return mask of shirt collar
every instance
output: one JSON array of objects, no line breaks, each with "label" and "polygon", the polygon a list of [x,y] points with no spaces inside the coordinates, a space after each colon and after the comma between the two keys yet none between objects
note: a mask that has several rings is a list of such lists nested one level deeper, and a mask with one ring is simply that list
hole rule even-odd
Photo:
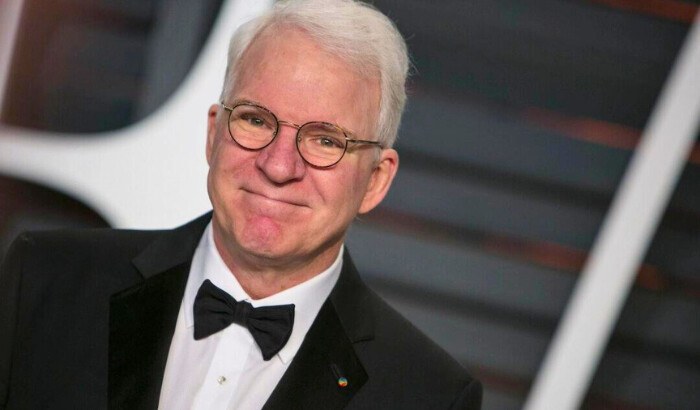
[{"label": "shirt collar", "polygon": [[319,274],[304,282],[263,299],[253,300],[247,294],[223,261],[214,243],[211,221],[206,228],[195,252],[185,291],[184,302],[186,327],[190,328],[194,326],[193,311],[193,305],[198,290],[204,280],[208,279],[215,285],[228,293],[237,301],[246,300],[255,307],[275,305],[295,304],[295,318],[292,333],[284,348],[278,353],[278,357],[284,364],[288,364],[294,357],[323,304],[330,294],[338,279],[342,268],[343,245],[331,266]]}]

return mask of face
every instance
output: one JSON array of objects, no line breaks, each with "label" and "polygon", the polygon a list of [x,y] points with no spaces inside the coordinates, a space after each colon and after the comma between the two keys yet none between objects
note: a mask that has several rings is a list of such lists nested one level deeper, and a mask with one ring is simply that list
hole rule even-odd
[{"label": "face", "polygon": [[[296,129],[282,124],[274,141],[264,149],[257,151],[243,149],[230,138],[227,127],[228,116],[218,104],[209,109],[207,159],[209,164],[208,189],[214,211],[213,224],[216,245],[227,264],[252,269],[263,269],[271,267],[302,268],[321,271],[334,260],[349,225],[356,214],[368,212],[384,198],[398,167],[398,156],[394,150],[362,145],[348,151],[339,163],[328,169],[314,168],[303,161],[295,147]],[[374,129],[377,121],[380,94],[378,80],[359,77],[343,62],[325,53],[301,31],[286,28],[283,32],[263,33],[246,51],[233,96],[227,97],[226,105],[243,99],[268,107],[280,120],[301,124],[312,121],[324,121],[337,124],[352,132],[356,138],[376,140]]]}]

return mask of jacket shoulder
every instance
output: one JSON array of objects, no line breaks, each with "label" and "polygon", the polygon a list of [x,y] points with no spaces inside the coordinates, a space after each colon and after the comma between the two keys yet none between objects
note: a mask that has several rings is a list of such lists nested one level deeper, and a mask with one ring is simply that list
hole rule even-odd
[{"label": "jacket shoulder", "polygon": [[16,238],[5,257],[2,280],[9,280],[10,276],[21,276],[22,292],[31,292],[43,297],[48,288],[81,291],[92,286],[96,289],[108,290],[125,279],[130,280],[138,276],[131,262],[161,231],[141,231],[106,229],[83,229],[25,232]]},{"label": "jacket shoulder", "polygon": [[29,231],[21,234],[14,240],[26,249],[26,252],[40,252],[44,255],[59,254],[68,255],[74,255],[80,252],[89,253],[92,257],[97,257],[105,253],[116,254],[121,254],[125,256],[132,255],[140,250],[156,236],[164,231],[157,231],[124,230],[104,228],[97,229],[70,229],[43,231]]}]

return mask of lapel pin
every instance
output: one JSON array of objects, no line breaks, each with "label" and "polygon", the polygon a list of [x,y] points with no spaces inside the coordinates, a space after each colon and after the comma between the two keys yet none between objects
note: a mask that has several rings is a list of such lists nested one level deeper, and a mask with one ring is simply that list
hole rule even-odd
[{"label": "lapel pin", "polygon": [[337,380],[337,385],[342,388],[347,386],[348,384],[348,380],[346,377],[342,376],[339,369],[335,364],[331,364],[331,369],[333,373]]}]

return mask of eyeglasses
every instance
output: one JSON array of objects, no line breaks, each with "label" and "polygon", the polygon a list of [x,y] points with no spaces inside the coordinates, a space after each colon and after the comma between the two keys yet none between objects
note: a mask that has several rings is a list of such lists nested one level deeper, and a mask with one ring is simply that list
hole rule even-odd
[{"label": "eyeglasses", "polygon": [[302,125],[280,120],[268,109],[250,102],[239,102],[230,107],[221,102],[222,107],[229,112],[228,130],[232,139],[243,148],[250,150],[260,150],[270,145],[277,135],[280,125],[286,125],[297,129],[296,140],[296,147],[303,160],[314,167],[327,168],[336,164],[341,160],[348,148],[348,143],[359,144],[368,144],[382,147],[380,142],[348,138],[349,133],[339,126],[325,122],[308,122]]}]

